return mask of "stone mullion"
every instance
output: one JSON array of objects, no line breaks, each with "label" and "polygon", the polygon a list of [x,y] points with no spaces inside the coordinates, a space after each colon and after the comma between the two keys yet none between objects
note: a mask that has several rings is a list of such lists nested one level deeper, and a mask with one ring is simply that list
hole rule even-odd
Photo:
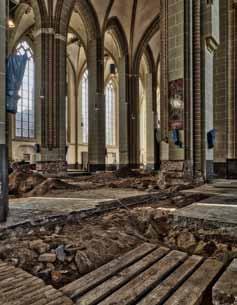
[{"label": "stone mullion", "polygon": [[193,119],[194,125],[193,138],[194,144],[193,142],[194,160],[194,170],[195,174],[200,173],[202,169],[202,144],[201,137],[202,133],[202,129],[201,100],[201,4],[200,0],[195,0],[193,3],[193,16],[194,20],[193,37],[193,50],[194,48],[193,55],[194,60],[193,75],[193,81],[194,85],[193,92]]}]

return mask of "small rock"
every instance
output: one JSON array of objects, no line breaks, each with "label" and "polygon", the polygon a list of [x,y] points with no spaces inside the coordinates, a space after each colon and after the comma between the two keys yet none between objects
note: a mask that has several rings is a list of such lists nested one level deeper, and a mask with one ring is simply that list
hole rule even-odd
[{"label": "small rock", "polygon": [[51,274],[51,278],[54,283],[59,283],[61,282],[63,277],[61,272],[57,271],[52,271]]},{"label": "small rock", "polygon": [[55,266],[51,263],[47,263],[46,267],[47,265],[47,269],[51,269],[49,270],[53,271],[55,270]]},{"label": "small rock", "polygon": [[66,255],[64,250],[64,246],[62,245],[61,245],[57,247],[55,251],[57,258],[60,262],[64,262],[65,260]]},{"label": "small rock", "polygon": [[49,246],[49,245],[45,243],[41,240],[34,240],[29,243],[29,247],[31,250],[35,250],[38,254],[42,254],[48,251],[50,247]]},{"label": "small rock", "polygon": [[144,233],[145,237],[153,239],[157,239],[157,233],[151,224],[149,224],[148,228],[145,234]]},{"label": "small rock", "polygon": [[35,266],[34,267],[32,271],[33,271],[33,274],[37,275],[44,267],[45,266],[41,263]]},{"label": "small rock", "polygon": [[207,244],[203,241],[199,241],[199,242],[196,247],[194,251],[194,254],[199,255],[203,255],[205,251],[204,250],[204,249],[206,245]]},{"label": "small rock", "polygon": [[85,274],[92,270],[93,265],[85,253],[81,251],[77,251],[75,258],[75,260],[78,270],[80,274]]},{"label": "small rock", "polygon": [[191,232],[183,232],[179,234],[177,238],[177,244],[178,248],[183,249],[181,250],[189,251],[193,249],[196,245],[197,244],[196,240],[194,236]]},{"label": "small rock", "polygon": [[55,262],[57,258],[55,253],[47,253],[40,255],[39,260],[40,262],[53,263]]},{"label": "small rock", "polygon": [[38,274],[38,276],[44,279],[45,280],[49,279],[51,271],[50,269],[43,269],[45,270],[41,270]]}]

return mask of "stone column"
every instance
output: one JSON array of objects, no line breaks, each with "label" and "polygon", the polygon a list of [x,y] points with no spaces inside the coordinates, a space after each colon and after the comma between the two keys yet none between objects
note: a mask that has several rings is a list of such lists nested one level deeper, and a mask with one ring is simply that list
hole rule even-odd
[{"label": "stone column", "polygon": [[202,127],[202,170],[205,178],[210,180],[213,176],[214,170],[213,164],[214,156],[214,150],[208,147],[207,134],[209,132],[214,128],[214,62],[214,53],[218,47],[219,43],[219,2],[218,0],[208,3],[204,0],[202,0],[202,4],[201,6],[202,12],[201,16],[202,24],[202,88],[202,121],[201,119]]},{"label": "stone column", "polygon": [[105,150],[106,146],[105,135],[105,105],[104,82],[104,53],[102,41],[99,39],[95,39],[88,42],[88,46],[87,59],[88,65],[89,107],[89,130],[88,149],[88,153],[89,171],[95,172],[96,171],[101,171],[105,170]]},{"label": "stone column", "polygon": [[42,169],[48,172],[54,171],[57,174],[66,170],[65,165],[66,156],[65,152],[66,142],[66,37],[56,33],[53,28],[44,28],[38,30],[35,35],[36,37],[36,49],[38,49],[36,57],[36,73],[37,77],[36,81],[37,85],[36,92],[36,105],[39,101],[41,112],[41,118],[37,120],[40,130],[38,129],[36,136],[41,139],[41,163]]},{"label": "stone column", "polygon": [[129,77],[129,102],[128,107],[129,137],[129,164],[131,168],[139,168],[140,164],[139,147],[140,147],[139,130],[139,75],[137,74],[130,74]]},{"label": "stone column", "polygon": [[150,73],[146,75],[146,140],[145,138],[146,146],[146,157],[145,164],[146,162],[146,167],[149,171],[154,169],[155,158],[154,153],[155,153],[154,144],[154,122],[153,95],[153,75],[154,74]]},{"label": "stone column", "polygon": [[118,69],[119,77],[119,166],[122,167],[127,166],[129,162],[128,159],[128,96],[127,77],[126,68],[127,70],[126,63],[126,57],[124,56],[120,58]]},{"label": "stone column", "polygon": [[6,97],[5,90],[5,70],[6,48],[6,43],[5,45],[6,37],[6,1],[0,1],[0,42],[1,40],[0,47],[0,223],[6,220],[8,212],[8,175],[7,156],[6,133],[6,104],[5,95]]}]

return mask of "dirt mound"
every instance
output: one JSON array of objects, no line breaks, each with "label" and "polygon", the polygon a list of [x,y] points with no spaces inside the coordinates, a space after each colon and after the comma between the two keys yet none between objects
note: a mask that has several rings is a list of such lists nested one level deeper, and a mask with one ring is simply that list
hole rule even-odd
[{"label": "dirt mound", "polygon": [[62,181],[58,179],[50,178],[48,178],[40,184],[36,186],[35,187],[32,191],[27,194],[27,195],[32,196],[41,196],[47,194],[49,191],[54,190],[61,190],[72,189],[76,187]]},{"label": "dirt mound", "polygon": [[41,175],[37,173],[31,172],[27,172],[18,170],[14,170],[9,176],[9,194],[12,195],[19,195],[27,193],[31,191],[37,186],[45,181],[45,178]]},{"label": "dirt mound", "polygon": [[46,178],[40,174],[32,171],[15,170],[14,172],[9,175],[9,194],[19,196],[41,196],[47,194],[50,190],[61,189],[61,190],[68,189],[72,189],[79,188],[77,185],[77,187],[64,182],[58,179],[50,178]]}]

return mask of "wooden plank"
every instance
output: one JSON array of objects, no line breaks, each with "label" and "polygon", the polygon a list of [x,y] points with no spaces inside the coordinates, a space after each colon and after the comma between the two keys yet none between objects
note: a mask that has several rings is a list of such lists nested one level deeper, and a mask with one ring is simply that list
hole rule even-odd
[{"label": "wooden plank", "polygon": [[92,305],[96,304],[103,299],[108,296],[128,282],[130,280],[148,268],[153,264],[166,255],[170,250],[166,248],[162,247],[155,250],[137,262],[123,270],[119,273],[114,276],[101,284],[78,299],[76,304],[81,305]]},{"label": "wooden plank", "polygon": [[187,258],[187,254],[182,252],[176,251],[172,251],[167,255],[148,269],[132,280],[103,301],[98,304],[101,305],[129,305],[133,304],[140,299],[143,295],[147,293],[155,287],[166,277],[178,266]]},{"label": "wooden plank", "polygon": [[202,300],[205,293],[210,286],[213,282],[223,267],[223,263],[213,259],[207,259],[189,279],[169,298],[167,302],[163,303],[166,305],[199,305]]},{"label": "wooden plank", "polygon": [[237,300],[237,259],[235,259],[230,265],[221,277],[213,288],[213,294],[212,292],[213,300],[213,304],[216,305],[223,305],[221,304],[230,305],[235,305]]},{"label": "wooden plank", "polygon": [[78,297],[92,289],[117,273],[128,266],[137,261],[158,247],[151,244],[145,243],[140,246],[128,252],[124,255],[116,259],[115,259],[108,263],[93,271],[81,278],[63,287],[61,290],[64,294],[68,296],[72,299]]},{"label": "wooden plank", "polygon": [[191,256],[166,279],[153,290],[139,302],[138,301],[137,305],[159,305],[163,304],[163,302],[167,300],[172,293],[177,290],[177,289],[194,271],[201,263],[203,260],[203,258],[199,256]]}]

